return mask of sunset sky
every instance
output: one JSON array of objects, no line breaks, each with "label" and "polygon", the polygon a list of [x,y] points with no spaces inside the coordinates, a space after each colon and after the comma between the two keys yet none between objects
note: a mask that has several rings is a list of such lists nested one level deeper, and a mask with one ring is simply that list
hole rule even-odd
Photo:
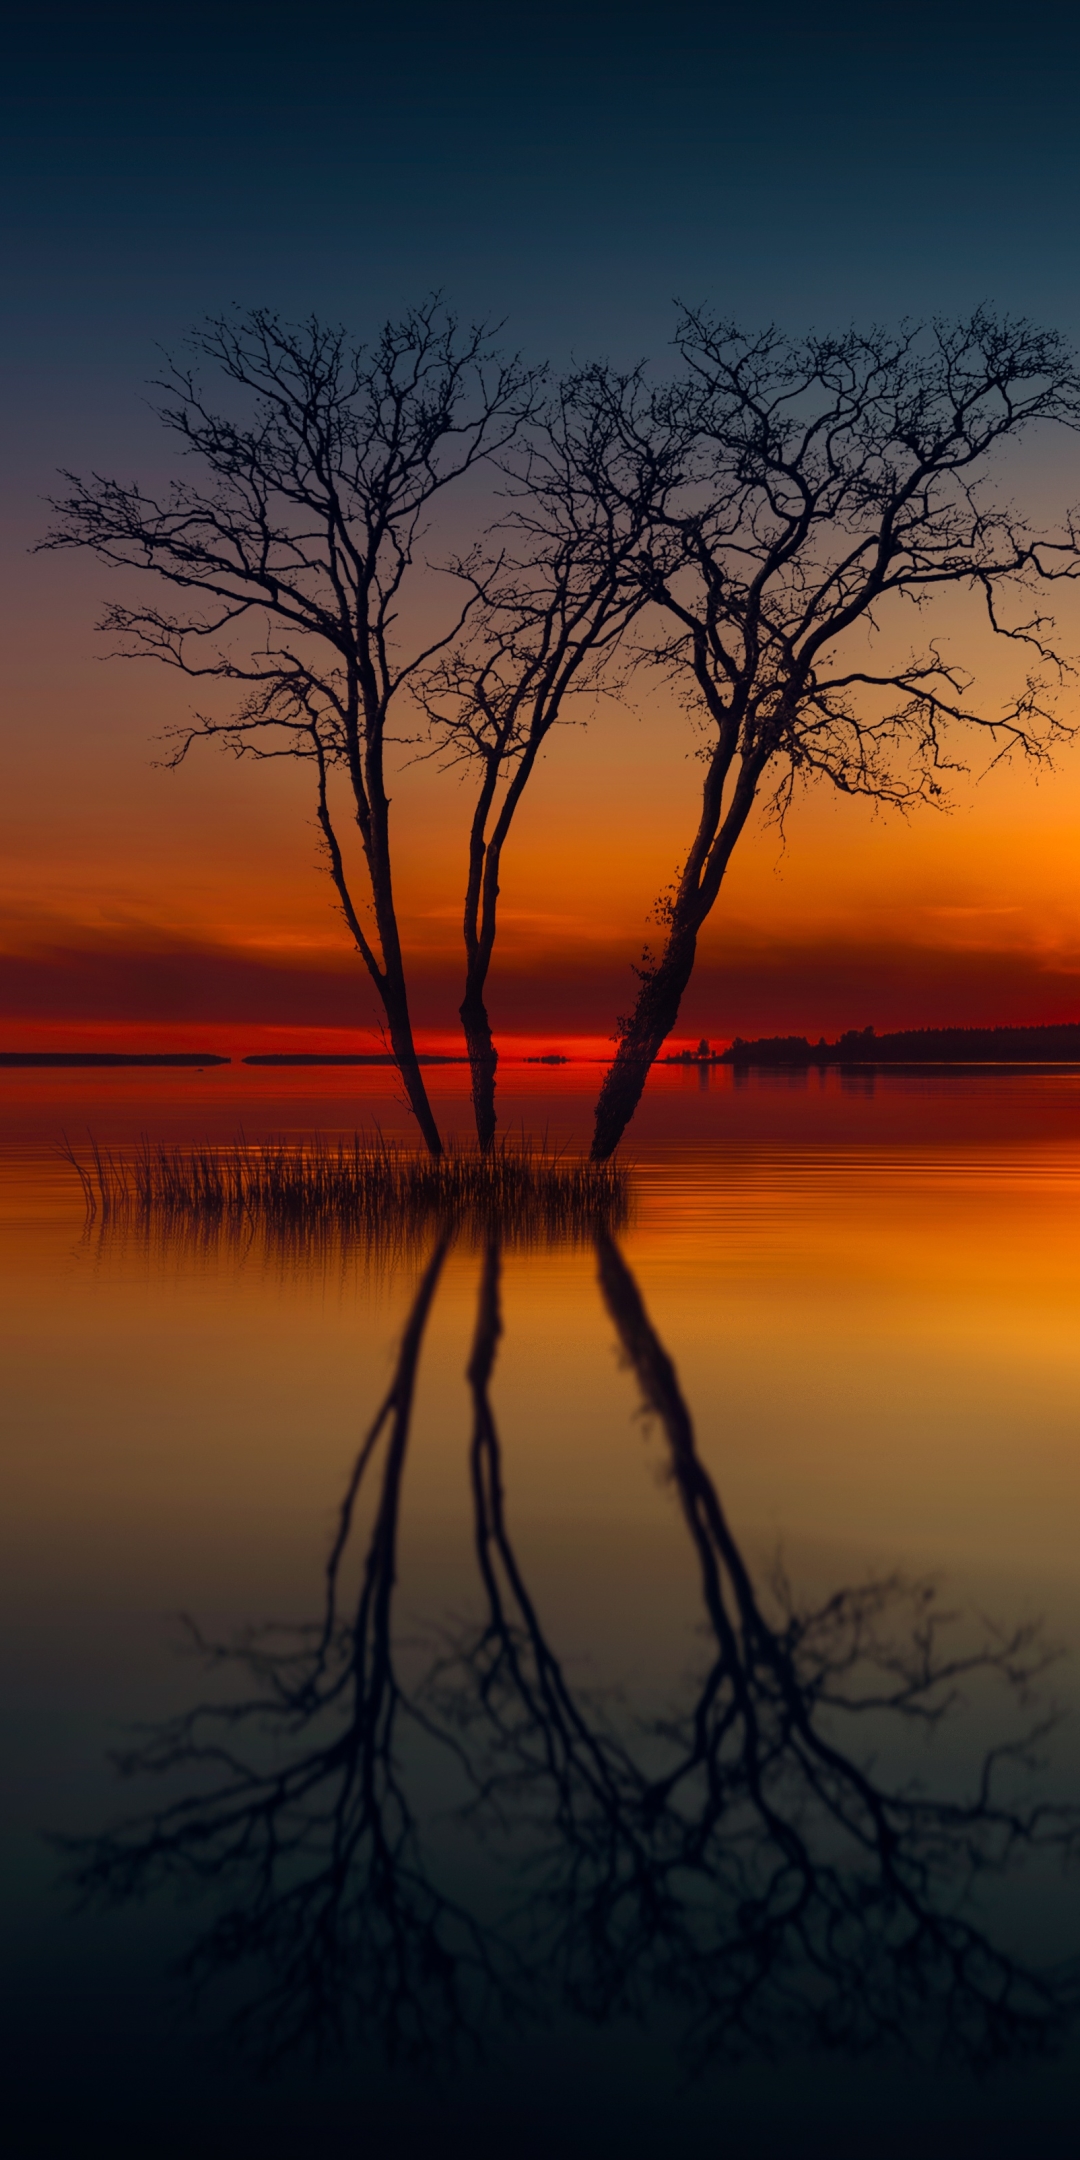
[{"label": "sunset sky", "polygon": [[[72,556],[32,555],[57,467],[159,479],[169,456],[147,402],[159,347],[177,346],[191,322],[234,303],[343,320],[361,336],[435,287],[462,313],[506,317],[505,340],[539,359],[664,357],[677,298],[798,331],[994,304],[1080,335],[1078,12],[1053,0],[1028,46],[1020,15],[961,4],[743,8],[681,0],[657,10],[562,0],[526,11],[484,5],[291,9],[227,4],[169,10],[42,1],[16,9],[7,55],[7,471],[3,515],[6,674],[0,872],[0,1009],[3,1045],[346,1042],[378,1016],[320,864],[304,775],[235,765],[205,749],[176,774],[157,765],[162,730],[189,708],[188,688],[160,671],[108,661],[92,627],[109,590],[104,571]],[[1080,744],[1038,782],[1020,770],[958,785],[951,814],[897,819],[820,792],[798,806],[783,842],[763,820],[745,837],[712,920],[678,1037],[1080,1018]],[[634,710],[607,707],[553,740],[510,845],[489,1004],[502,1038],[604,1043],[629,999],[651,908],[686,850],[700,775],[692,733],[670,693],[643,688]],[[427,765],[402,770],[393,784],[399,903],[421,1039],[453,1045],[468,789]],[[1080,501],[1080,441],[1038,441],[1008,472],[1012,492],[1046,512]],[[986,639],[967,646],[963,608],[939,622],[993,679]],[[1072,608],[1066,643],[1080,652],[1080,608]]]}]

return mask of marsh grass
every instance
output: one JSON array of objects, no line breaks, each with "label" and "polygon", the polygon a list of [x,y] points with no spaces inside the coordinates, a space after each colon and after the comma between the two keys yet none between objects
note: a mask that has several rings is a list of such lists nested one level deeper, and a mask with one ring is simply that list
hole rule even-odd
[{"label": "marsh grass", "polygon": [[61,1153],[80,1180],[90,1222],[171,1233],[207,1242],[260,1235],[296,1250],[339,1243],[378,1247],[407,1247],[439,1230],[477,1241],[497,1236],[509,1245],[581,1242],[626,1223],[629,1204],[627,1171],[614,1163],[597,1164],[524,1138],[499,1142],[489,1153],[452,1146],[441,1159],[385,1141],[382,1135],[357,1133],[349,1140],[271,1138],[254,1144],[241,1136],[231,1143],[166,1146],[142,1139],[133,1150],[107,1151],[90,1138],[82,1154],[65,1138]]}]

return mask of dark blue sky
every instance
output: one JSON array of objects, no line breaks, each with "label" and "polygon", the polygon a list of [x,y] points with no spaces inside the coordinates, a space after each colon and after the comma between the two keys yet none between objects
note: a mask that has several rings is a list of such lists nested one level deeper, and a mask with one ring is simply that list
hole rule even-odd
[{"label": "dark blue sky", "polygon": [[673,293],[793,325],[962,307],[983,298],[1077,325],[1080,10],[1056,3],[1033,10],[948,5],[735,8],[723,0],[671,0],[661,5],[385,6],[115,5],[36,3],[9,10],[5,138],[14,358],[30,436],[40,406],[125,405],[159,338],[175,338],[193,315],[234,301],[337,313],[359,327],[437,284],[467,309],[507,313],[520,340],[559,359],[570,349],[628,355],[663,344]]}]

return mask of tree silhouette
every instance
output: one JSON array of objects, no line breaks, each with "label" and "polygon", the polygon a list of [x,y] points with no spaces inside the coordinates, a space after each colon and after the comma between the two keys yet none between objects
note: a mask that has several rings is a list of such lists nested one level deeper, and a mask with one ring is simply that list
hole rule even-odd
[{"label": "tree silhouette", "polygon": [[[1041,422],[1080,424],[1077,360],[1058,335],[980,309],[968,321],[799,339],[771,330],[755,338],[703,312],[684,311],[676,340],[686,365],[681,379],[653,391],[596,369],[578,393],[606,411],[613,447],[603,485],[633,498],[658,461],[674,477],[654,500],[659,556],[642,555],[642,575],[657,614],[649,652],[702,724],[705,773],[698,823],[675,883],[656,905],[664,945],[639,968],[640,987],[597,1103],[593,1155],[605,1159],[622,1136],[691,978],[699,934],[715,903],[732,854],[763,787],[781,817],[798,785],[825,779],[840,791],[898,807],[939,799],[964,729],[988,737],[995,761],[1014,752],[1039,763],[1072,730],[1060,717],[1053,692],[1068,672],[1046,605],[1047,589],[1080,573],[1080,537],[1071,514],[1055,534],[1041,535],[987,485],[993,455]],[[1024,662],[1022,686],[972,703],[972,676],[944,654],[942,631],[912,651],[906,626],[947,590],[974,595],[995,638]],[[678,539],[678,568],[670,569],[671,540]]]},{"label": "tree silhouette", "polygon": [[618,427],[612,408],[581,393],[580,379],[569,380],[504,463],[512,507],[487,538],[499,551],[482,548],[456,566],[473,599],[462,632],[420,679],[420,693],[441,761],[479,766],[481,779],[470,826],[464,921],[466,980],[460,1012],[470,1059],[476,1130],[482,1150],[490,1148],[496,1131],[495,1084],[497,1058],[484,995],[495,943],[501,865],[513,820],[546,740],[574,697],[616,693],[613,659],[646,599],[638,557],[647,536],[654,564],[660,547],[651,516],[663,482],[662,464],[640,470],[634,487],[616,491],[606,481]]},{"label": "tree silhouette", "polygon": [[[209,321],[189,340],[193,362],[168,366],[159,418],[206,477],[176,482],[161,496],[105,478],[64,475],[71,487],[44,547],[86,547],[112,568],[147,576],[167,589],[168,606],[113,604],[103,620],[126,656],[154,658],[192,677],[243,685],[240,707],[227,719],[200,716],[179,732],[174,763],[199,739],[216,739],[240,756],[301,759],[311,766],[317,815],[339,904],[383,1007],[392,1048],[425,1143],[438,1156],[441,1142],[415,1051],[394,895],[385,757],[389,716],[418,673],[460,628],[461,614],[440,635],[406,644],[401,623],[426,519],[438,497],[509,443],[534,404],[540,376],[498,353],[484,326],[463,329],[433,301],[386,326],[370,351],[314,319],[292,326],[266,311]],[[355,891],[330,799],[333,774],[344,776],[363,851],[366,892]],[[239,397],[240,417],[210,407],[195,370],[208,362]],[[364,924],[369,904],[374,918],[375,944]]]}]

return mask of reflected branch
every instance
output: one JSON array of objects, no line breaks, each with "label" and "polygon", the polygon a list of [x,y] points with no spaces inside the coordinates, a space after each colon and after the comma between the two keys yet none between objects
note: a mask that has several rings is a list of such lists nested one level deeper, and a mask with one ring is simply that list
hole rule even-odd
[{"label": "reflected branch", "polygon": [[[879,1745],[884,1715],[936,1726],[957,1701],[960,1681],[995,1675],[1024,1700],[1050,1660],[1036,1627],[1023,1627],[951,1657],[938,1648],[943,1630],[955,1616],[939,1612],[932,1588],[892,1579],[837,1591],[818,1609],[799,1613],[781,1576],[776,1581],[782,1625],[769,1624],[703,1461],[673,1363],[649,1320],[639,1289],[612,1237],[597,1236],[600,1285],[624,1354],[667,1441],[671,1476],[699,1564],[703,1599],[716,1651],[691,1714],[662,1728],[678,1759],[648,1791],[647,1810],[664,1835],[668,1871],[701,1875],[720,1896],[704,1929],[697,1911],[681,1931],[679,1993],[691,1992],[699,2055],[775,2046],[781,2035],[862,2049],[885,2038],[908,2040],[929,2027],[939,2048],[975,2062],[1046,2044],[1061,2031],[1076,2002],[1076,1975],[1040,1976],[996,1946],[976,1920],[961,1910],[978,1877],[1006,1870],[1024,1850],[1051,1848],[1071,1858],[1080,1837],[1080,1810],[1027,1802],[1005,1790],[1008,1772],[1028,1768],[1051,1719],[985,1754],[972,1795],[939,1799],[908,1782],[892,1784],[840,1744],[836,1732],[847,1716],[876,1718]],[[905,1633],[881,1631],[906,1609]]]},{"label": "reflected branch", "polygon": [[[476,1331],[467,1374],[474,1404],[470,1462],[477,1558],[489,1614],[465,1654],[471,1688],[467,1697],[443,1684],[458,1658],[437,1663],[428,1679],[428,1693],[466,1734],[482,1719],[517,1753],[530,1772],[552,1780],[560,1826],[569,1834],[581,1834],[579,1787],[609,1830],[620,1811],[619,1772],[626,1766],[613,1738],[600,1734],[582,1711],[547,1640],[512,1545],[507,1526],[499,1435],[490,1396],[490,1384],[502,1327],[500,1296],[500,1251],[495,1241],[486,1250],[480,1287]],[[478,1776],[476,1761],[470,1761],[478,1802],[491,1803],[499,1782]]]},{"label": "reflected branch", "polygon": [[[324,1616],[307,1630],[259,1629],[238,1643],[213,1645],[192,1636],[210,1667],[244,1668],[255,1686],[242,1700],[205,1703],[159,1727],[118,1761],[123,1773],[196,1774],[199,1787],[93,1840],[63,1840],[83,1900],[127,1901],[169,1880],[228,1889],[227,1901],[189,1953],[183,1969],[198,1992],[211,1978],[254,1968],[265,1976],[234,2018],[234,2029],[269,2060],[296,2046],[340,2044],[357,2033],[377,2038],[389,2057],[428,2057],[472,2028],[476,1986],[498,1981],[486,1932],[466,1909],[434,1888],[424,1864],[396,1747],[399,1713],[409,1708],[394,1668],[391,1625],[402,1487],[420,1350],[450,1239],[436,1246],[412,1301],[390,1385],[356,1455],[327,1565]],[[358,1500],[384,1438],[386,1443],[354,1611],[342,1619],[342,1573]]]},{"label": "reflected branch", "polygon": [[[894,1578],[837,1591],[815,1610],[798,1611],[782,1575],[773,1584],[778,1620],[767,1617],[703,1461],[675,1371],[621,1252],[603,1231],[597,1239],[600,1286],[624,1355],[667,1442],[669,1473],[697,1561],[711,1659],[680,1715],[616,1729],[600,1704],[572,1691],[540,1621],[510,1541],[490,1385],[500,1330],[497,1250],[487,1256],[469,1377],[474,1399],[472,1475],[477,1551],[487,1610],[482,1627],[452,1644],[430,1678],[431,1701],[468,1747],[476,1815],[491,1833],[529,1826],[535,1889],[516,1917],[530,1932],[532,1961],[589,2018],[642,2015],[665,1997],[682,2011],[691,2061],[774,2052],[788,2044],[864,2049],[913,2042],[975,2064],[1052,2045],[1076,2008],[1077,1973],[1040,1974],[994,1942],[975,1909],[978,1884],[1036,1850],[1071,1857],[1080,1836],[1080,1810],[1024,1800],[1021,1786],[1051,1719],[986,1752],[969,1793],[936,1797],[904,1775],[890,1782],[874,1764],[896,1726],[935,1729],[959,1702],[962,1684],[1001,1680],[1022,1704],[1051,1659],[1033,1626],[952,1654],[944,1646],[950,1623],[930,1587]],[[866,1760],[851,1752],[842,1728],[854,1718],[866,1729]]]},{"label": "reflected branch", "polygon": [[[1034,1626],[967,1642],[930,1587],[893,1578],[840,1589],[804,1610],[779,1572],[763,1595],[728,1523],[670,1358],[613,1236],[595,1232],[600,1289],[624,1358],[665,1441],[668,1473],[696,1564],[707,1658],[662,1718],[572,1684],[512,1542],[493,1382],[502,1329],[500,1237],[485,1243],[467,1377],[473,1411],[468,1463],[481,1614],[446,1635],[424,1678],[408,1692],[395,1670],[393,1608],[402,1495],[418,1362],[450,1235],[436,1244],[415,1293],[388,1390],[358,1449],[327,1560],[322,1616],[307,1629],[260,1629],[235,1645],[196,1644],[211,1665],[250,1676],[244,1698],[207,1703],[151,1731],[120,1767],[182,1776],[190,1789],[106,1835],[68,1845],[83,1895],[122,1901],[170,1879],[209,1887],[226,1900],[187,1960],[194,1981],[255,1969],[261,1979],[235,2022],[269,2057],[359,2036],[395,2055],[434,2059],[483,2036],[485,2019],[568,2008],[594,2022],[674,2012],[690,2065],[811,2047],[861,2052],[904,2045],[978,2066],[1055,2046],[1077,2011],[1080,1970],[1040,1971],[994,1934],[983,1890],[1024,1860],[1077,1856],[1080,1808],[1041,1800],[1031,1781],[1052,1716],[1037,1713],[1036,1688],[1051,1658]],[[990,1684],[1029,1720],[935,1790],[911,1775],[910,1739],[932,1739],[949,1713]],[[432,1786],[424,1748],[438,1750],[437,1803],[480,1843],[487,1887],[476,1893],[477,1846],[456,1846],[445,1867],[474,1884],[468,1896],[438,1884],[421,1848],[419,1790]],[[381,1459],[352,1604],[345,1583],[362,1505]]]}]

